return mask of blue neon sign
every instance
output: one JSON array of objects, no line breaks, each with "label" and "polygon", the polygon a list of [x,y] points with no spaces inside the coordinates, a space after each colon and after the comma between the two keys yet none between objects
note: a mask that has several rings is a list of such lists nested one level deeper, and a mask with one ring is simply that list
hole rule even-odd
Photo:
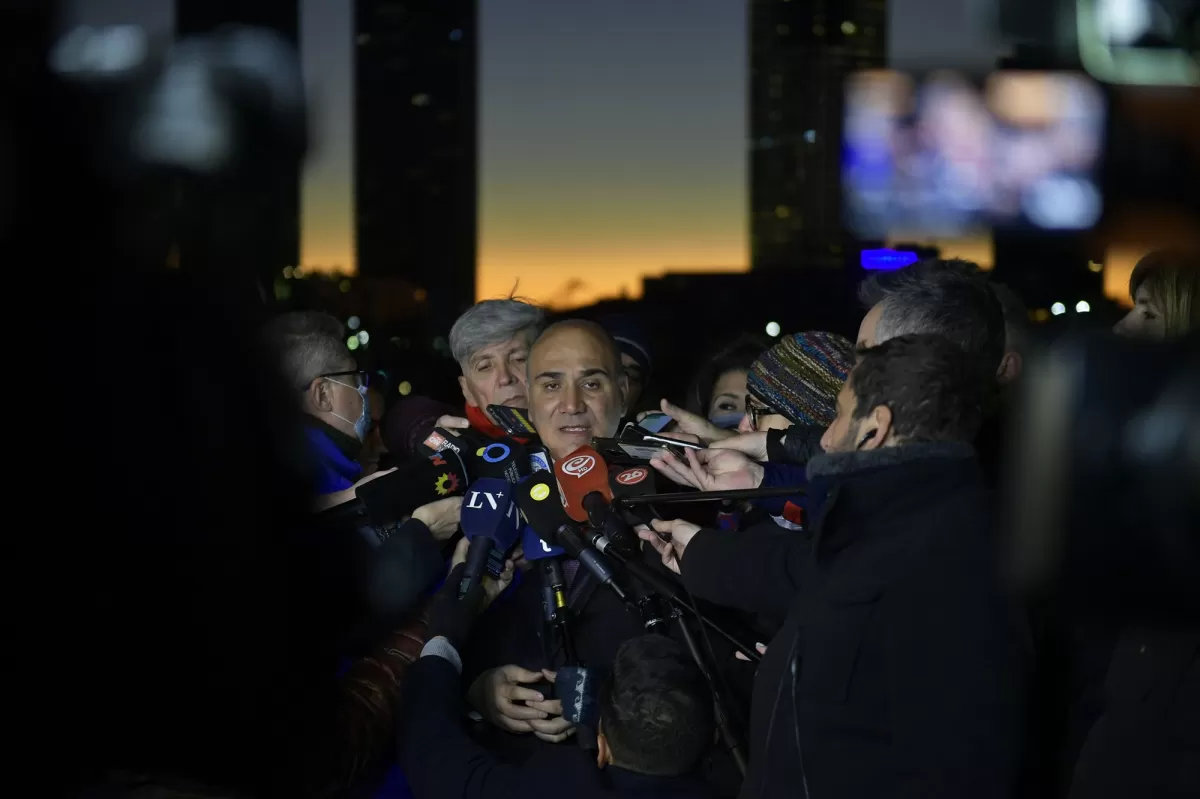
[{"label": "blue neon sign", "polygon": [[861,265],[863,269],[882,271],[897,270],[916,263],[919,259],[917,253],[887,249],[869,249],[861,251]]}]

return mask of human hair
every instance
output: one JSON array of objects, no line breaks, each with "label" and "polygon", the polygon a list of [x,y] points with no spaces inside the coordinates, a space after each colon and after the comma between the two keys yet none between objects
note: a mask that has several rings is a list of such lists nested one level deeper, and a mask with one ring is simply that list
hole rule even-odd
[{"label": "human hair", "polygon": [[904,443],[970,442],[977,433],[981,422],[983,389],[973,360],[956,344],[943,336],[932,334],[910,334],[892,338],[874,347],[860,349],[858,362],[851,373],[848,381],[855,398],[854,420],[863,419],[879,406],[885,406],[891,410],[893,435]]},{"label": "human hair", "polygon": [[472,356],[484,348],[505,342],[524,332],[532,346],[545,324],[545,313],[540,307],[516,298],[482,300],[462,314],[455,322],[450,333],[449,340],[452,356],[466,372]]},{"label": "human hair", "polygon": [[702,416],[707,416],[712,399],[714,386],[721,376],[732,371],[744,371],[748,373],[755,360],[771,346],[771,342],[755,334],[745,333],[727,343],[706,359],[689,386],[684,404],[687,410]]},{"label": "human hair", "polygon": [[1001,283],[993,282],[991,286],[994,293],[1001,306],[1006,330],[1006,351],[1021,352],[1026,348],[1031,330],[1028,308],[1018,294],[1008,286]]},{"label": "human hair", "polygon": [[993,379],[1005,351],[1005,322],[1002,308],[992,288],[976,264],[961,259],[922,261],[905,269],[875,274],[859,286],[859,298],[867,308],[882,305],[874,343],[878,344],[898,336],[909,334],[939,334],[951,340],[972,357],[980,376]]},{"label": "human hair", "polygon": [[707,683],[695,663],[683,648],[669,637],[651,634],[629,639],[618,648],[611,671],[602,684],[599,696],[600,729],[610,744],[614,765],[639,774],[655,776],[680,776],[692,770],[712,743],[715,726],[713,702]]},{"label": "human hair", "polygon": [[275,353],[287,384],[297,389],[305,389],[314,379],[322,374],[353,368],[353,359],[349,354],[344,341],[345,328],[337,319],[326,313],[311,311],[292,311],[275,317],[267,323],[264,333],[266,344]]},{"label": "human hair", "polygon": [[1200,291],[1200,251],[1192,250],[1164,249],[1149,253],[1137,263],[1130,277],[1129,288],[1131,299],[1143,285],[1149,293],[1151,302],[1163,316],[1166,338],[1178,338],[1200,328],[1200,302],[1196,299]]}]

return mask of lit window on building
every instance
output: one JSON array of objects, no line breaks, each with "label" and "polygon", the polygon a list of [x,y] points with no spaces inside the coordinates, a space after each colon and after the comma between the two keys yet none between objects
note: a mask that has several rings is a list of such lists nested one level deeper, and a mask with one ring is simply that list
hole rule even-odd
[{"label": "lit window on building", "polygon": [[810,144],[815,143],[817,138],[816,130],[810,129],[805,131],[803,135],[806,142]]},{"label": "lit window on building", "polygon": [[841,29],[842,33],[848,36],[856,33],[858,27],[851,21],[844,21],[841,25]]},{"label": "lit window on building", "polygon": [[776,217],[782,219],[786,218],[790,216],[790,208],[785,205],[778,205],[775,209],[775,213]]}]

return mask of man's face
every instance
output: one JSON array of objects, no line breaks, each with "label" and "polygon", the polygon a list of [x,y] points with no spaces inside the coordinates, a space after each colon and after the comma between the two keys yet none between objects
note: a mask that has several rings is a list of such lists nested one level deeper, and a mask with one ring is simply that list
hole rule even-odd
[{"label": "man's face", "polygon": [[489,405],[499,405],[518,408],[527,408],[526,371],[530,342],[526,334],[522,333],[507,341],[486,347],[473,354],[468,363],[464,365],[464,373],[459,379],[465,402],[471,406],[486,410]]},{"label": "man's face", "polygon": [[875,304],[867,313],[860,324],[857,340],[857,348],[872,348],[880,343],[877,339],[877,328],[883,309],[882,304]]},{"label": "man's face", "polygon": [[530,384],[529,388],[531,421],[554,458],[560,459],[590,442],[594,436],[609,437],[614,435],[625,408],[625,398],[628,384],[618,360],[596,333],[585,328],[567,327],[544,336],[534,349],[529,362]]},{"label": "man's face", "polygon": [[638,361],[628,354],[622,353],[621,358],[622,365],[629,382],[629,390],[626,405],[633,408],[639,400],[645,385],[645,375],[642,368]]},{"label": "man's face", "polygon": [[853,417],[856,404],[856,399],[848,381],[841,388],[837,397],[837,416],[822,436],[821,443],[822,449],[828,453],[854,451],[857,447],[862,419],[856,421]]}]

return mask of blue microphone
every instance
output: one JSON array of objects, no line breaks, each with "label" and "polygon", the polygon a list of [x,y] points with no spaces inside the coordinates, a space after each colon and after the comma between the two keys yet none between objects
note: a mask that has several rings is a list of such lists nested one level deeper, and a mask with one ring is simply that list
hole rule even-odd
[{"label": "blue microphone", "polygon": [[522,521],[513,496],[513,486],[505,480],[494,478],[481,478],[467,488],[461,512],[461,527],[470,543],[464,573],[459,590],[460,599],[482,580],[486,568],[495,578],[502,571],[505,557],[516,542],[522,528]]}]

